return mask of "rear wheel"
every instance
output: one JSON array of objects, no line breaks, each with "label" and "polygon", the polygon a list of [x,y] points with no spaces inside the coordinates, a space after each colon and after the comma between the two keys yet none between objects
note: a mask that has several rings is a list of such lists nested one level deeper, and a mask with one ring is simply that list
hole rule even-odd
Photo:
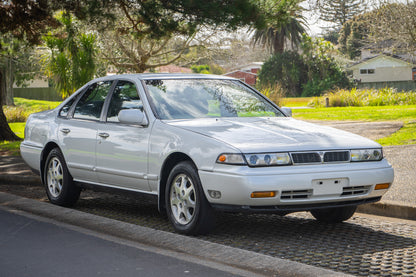
[{"label": "rear wheel", "polygon": [[181,162],[174,167],[171,172],[168,179],[166,193],[165,197],[166,201],[166,209],[168,217],[176,231],[183,234],[195,235],[208,233],[214,226],[214,217],[212,209],[207,200],[202,189],[202,186],[196,169],[192,163],[188,162]]},{"label": "rear wheel", "polygon": [[66,165],[62,152],[58,148],[54,148],[49,154],[46,161],[44,171],[44,177],[47,195],[51,203],[58,205],[65,206],[72,206],[76,203],[79,198],[81,190],[79,187],[74,184],[72,177],[69,172]]},{"label": "rear wheel", "polygon": [[312,210],[311,213],[318,221],[320,221],[328,223],[338,223],[347,220],[352,217],[356,210],[357,206],[347,206],[343,207],[331,208],[324,209],[320,209]]}]

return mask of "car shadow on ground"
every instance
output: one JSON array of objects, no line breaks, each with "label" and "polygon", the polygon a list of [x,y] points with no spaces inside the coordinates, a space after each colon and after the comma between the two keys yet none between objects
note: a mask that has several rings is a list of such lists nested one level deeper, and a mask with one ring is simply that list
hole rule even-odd
[{"label": "car shadow on ground", "polygon": [[[327,224],[315,221],[309,213],[304,212],[283,216],[267,214],[217,213],[217,224],[215,229],[209,234],[198,238],[208,241],[263,254],[356,275],[407,275],[411,276],[416,274],[414,262],[416,255],[416,226],[403,223],[379,221],[373,218],[355,216],[347,222],[336,224]],[[167,218],[158,212],[156,202],[146,197],[130,197],[100,192],[93,192],[88,190],[83,192],[74,209],[146,227],[169,232],[174,232]],[[43,201],[47,201],[42,187],[17,186],[9,192]],[[0,186],[1,190],[5,191],[4,186]]]}]

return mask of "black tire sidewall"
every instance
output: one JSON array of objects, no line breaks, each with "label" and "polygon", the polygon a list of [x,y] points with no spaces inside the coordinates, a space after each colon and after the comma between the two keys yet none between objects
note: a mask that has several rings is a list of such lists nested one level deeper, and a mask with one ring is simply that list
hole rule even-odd
[{"label": "black tire sidewall", "polygon": [[[80,192],[80,188],[74,185],[72,177],[69,172],[64,158],[62,152],[57,148],[53,148],[50,152],[47,157],[45,165],[44,172],[45,187],[48,198],[51,203],[62,206],[72,206],[78,200]],[[61,192],[56,198],[50,193],[48,185],[48,169],[50,161],[55,157],[60,161],[62,167],[63,175],[63,183]]]},{"label": "black tire sidewall", "polygon": [[312,210],[311,213],[318,221],[329,223],[339,223],[344,221],[347,220],[352,217],[356,210],[357,206],[346,206],[342,207],[338,207],[334,208],[322,209]]},{"label": "black tire sidewall", "polygon": [[[207,229],[202,219],[203,215],[210,213],[211,208],[208,203],[205,197],[199,177],[195,168],[192,163],[188,162],[181,162],[174,167],[169,175],[167,182],[167,186],[165,194],[166,209],[168,217],[176,231],[180,233],[187,234],[196,234],[205,233],[204,229]],[[173,214],[171,208],[170,199],[170,195],[172,187],[172,181],[180,174],[184,174],[188,176],[192,181],[194,186],[196,197],[196,204],[194,214],[192,219],[189,223],[185,225],[178,223]]]}]

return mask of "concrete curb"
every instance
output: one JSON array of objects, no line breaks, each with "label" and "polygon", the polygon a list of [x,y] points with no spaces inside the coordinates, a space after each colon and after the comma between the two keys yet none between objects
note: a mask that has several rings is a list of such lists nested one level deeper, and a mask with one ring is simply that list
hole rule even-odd
[{"label": "concrete curb", "polygon": [[416,206],[411,206],[400,202],[390,201],[386,200],[380,202],[362,205],[358,206],[357,212],[376,215],[388,217],[400,218],[410,220],[416,220]]},{"label": "concrete curb", "polygon": [[[394,201],[390,201],[386,200],[375,203],[367,204],[358,206],[357,212],[362,213],[390,217],[405,219],[410,220],[416,220],[416,206],[412,206],[401,202]],[[3,174],[5,175],[0,175],[0,184],[28,185],[37,186],[42,186],[41,182],[40,177],[36,176],[22,176]]]},{"label": "concrete curb", "polygon": [[24,176],[15,175],[7,174],[7,173],[0,176],[0,184],[5,184],[22,185],[41,186],[42,186],[41,180],[39,176],[32,176],[28,175]]},{"label": "concrete curb", "polygon": [[282,276],[350,276],[345,274],[296,262],[290,261],[248,251],[201,240],[195,237],[190,237],[153,229],[123,222],[66,208],[57,206],[47,203],[21,197],[6,193],[0,192],[0,205],[12,208],[77,226],[125,239],[156,247],[184,253],[204,259],[254,272],[260,274]]}]

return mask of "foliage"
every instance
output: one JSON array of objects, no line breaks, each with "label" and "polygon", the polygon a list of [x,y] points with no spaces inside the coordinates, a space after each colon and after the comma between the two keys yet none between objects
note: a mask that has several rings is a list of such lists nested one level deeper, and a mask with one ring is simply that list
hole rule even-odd
[{"label": "foliage", "polygon": [[303,89],[302,96],[315,96],[320,95],[327,90],[332,89],[335,87],[345,88],[350,86],[350,82],[346,74],[337,63],[330,53],[333,51],[333,45],[329,42],[326,41],[321,38],[312,38],[304,35],[301,47],[303,51],[303,58],[307,67],[307,71],[308,79],[307,83],[303,85]]},{"label": "foliage", "polygon": [[7,119],[7,122],[25,122],[28,116],[32,113],[48,110],[52,109],[59,105],[62,102],[49,101],[35,100],[20,98],[14,98],[15,106],[4,106],[3,109]]},{"label": "foliage", "polygon": [[0,34],[10,33],[13,38],[22,40],[26,40],[32,44],[36,44],[40,43],[40,33],[48,26],[56,26],[56,21],[52,16],[49,4],[50,1],[44,0],[30,1],[32,0],[13,0],[11,1],[2,1],[0,12]]},{"label": "foliage", "polygon": [[414,54],[416,50],[416,16],[415,18],[416,10],[416,1],[411,1],[407,0],[399,3],[390,3],[387,1],[382,1],[383,5],[377,9],[373,23],[370,30],[372,42],[382,46],[384,51],[397,52],[406,52]]},{"label": "foliage", "polygon": [[416,105],[416,92],[397,92],[395,89],[386,87],[386,88],[375,90],[377,89],[358,89],[354,88],[350,90],[345,90],[343,89],[330,92],[321,98],[317,98],[313,100],[309,103],[309,106],[320,107],[325,106],[325,98],[329,98],[329,106],[332,107],[361,106],[380,106],[403,105]]},{"label": "foliage", "polygon": [[333,51],[333,47],[331,43],[318,38],[314,39],[303,34],[303,39],[301,44],[302,54],[289,51],[276,54],[263,64],[262,70],[259,73],[260,87],[266,87],[278,83],[285,92],[286,95],[295,96],[314,96],[319,95],[326,91],[335,87],[348,87],[350,84],[346,75],[331,55],[331,51]]},{"label": "foliage", "polygon": [[192,67],[191,65],[191,70],[195,73],[210,74],[210,66],[208,65],[193,65]]},{"label": "foliage", "polygon": [[272,53],[284,53],[286,41],[290,41],[293,50],[300,43],[302,34],[305,33],[305,27],[306,21],[302,14],[303,9],[300,5],[300,0],[261,0],[256,2],[265,15],[266,20],[266,24],[264,28],[257,28],[254,33],[253,40],[253,44],[260,44],[267,47]]},{"label": "foliage", "polygon": [[263,88],[260,92],[272,101],[277,105],[280,106],[282,102],[283,96],[284,98],[285,93],[281,86],[278,84],[273,85],[275,86],[271,86]]},{"label": "foliage", "polygon": [[64,98],[70,95],[83,85],[95,77],[97,66],[96,52],[97,54],[96,37],[93,33],[85,33],[81,30],[80,23],[75,20],[71,14],[66,12],[61,12],[57,17],[58,21],[62,23],[63,27],[47,34],[44,38],[46,45],[51,52],[45,57],[44,62],[45,71],[48,77],[52,78],[54,85],[58,91]]},{"label": "foliage", "polygon": [[285,95],[298,96],[302,93],[302,85],[307,82],[306,64],[302,58],[297,52],[290,51],[286,51],[282,53],[277,53],[264,63],[258,76],[260,85],[260,88],[265,89],[276,86],[278,84],[284,92]]},{"label": "foliage", "polygon": [[207,65],[209,64],[205,64],[201,65],[192,65],[191,68],[192,72],[196,73],[207,74],[213,74],[220,75],[225,73],[223,68],[220,66],[215,64]]},{"label": "foliage", "polygon": [[0,81],[0,85],[3,84],[3,89],[1,95],[3,98],[1,103],[8,105],[13,105],[13,84],[20,86],[25,86],[29,80],[36,76],[39,76],[40,69],[38,55],[35,53],[33,48],[27,41],[14,38],[10,33],[0,36],[0,70],[3,77]]},{"label": "foliage", "polygon": [[369,43],[369,38],[371,25],[374,24],[374,19],[377,15],[377,10],[368,12],[355,16],[345,23],[340,31],[339,43],[340,47],[339,48],[341,53],[345,54],[348,58],[353,59],[361,56],[361,48]]},{"label": "foliage", "polygon": [[[148,1],[114,1],[113,9],[117,19],[110,29],[98,29],[105,49],[103,53],[106,60],[112,64],[119,72],[140,72],[151,71],[158,67],[177,62],[190,48],[199,46],[215,33],[217,28],[234,29],[239,26],[253,25],[262,26],[263,18],[255,4],[250,0],[203,1],[175,0],[171,1],[155,0]],[[197,34],[202,28],[205,33]],[[207,31],[206,26],[210,26],[211,30]]]},{"label": "foliage", "polygon": [[355,16],[363,12],[364,8],[364,0],[317,0],[315,4],[319,7],[320,19],[334,25],[332,26],[335,30],[339,30],[347,21],[351,19]]}]

